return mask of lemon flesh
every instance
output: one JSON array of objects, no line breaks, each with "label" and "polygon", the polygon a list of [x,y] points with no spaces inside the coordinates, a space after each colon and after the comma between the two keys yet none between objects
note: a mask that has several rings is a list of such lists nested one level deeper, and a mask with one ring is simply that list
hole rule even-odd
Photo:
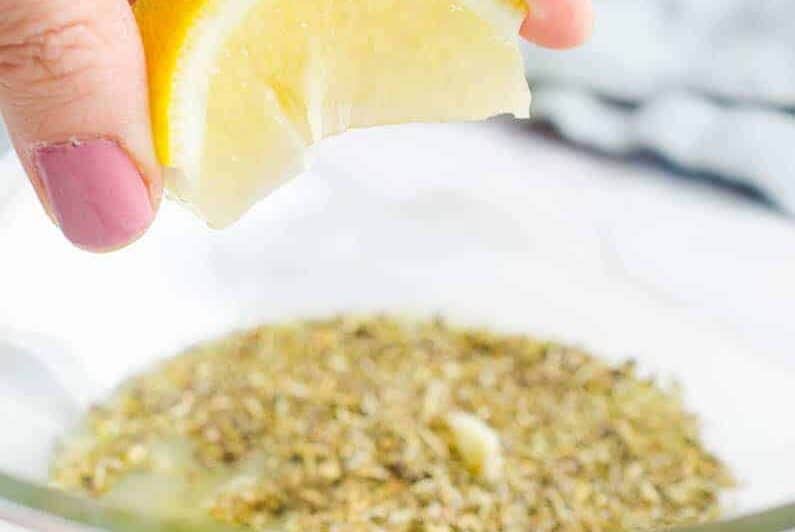
[{"label": "lemon flesh", "polygon": [[144,41],[149,72],[153,126],[158,155],[168,170],[167,187],[216,228],[233,223],[249,208],[285,180],[302,171],[307,147],[324,138],[352,128],[420,121],[476,120],[503,113],[527,116],[530,101],[515,37],[525,11],[523,0],[138,0],[134,8]]}]

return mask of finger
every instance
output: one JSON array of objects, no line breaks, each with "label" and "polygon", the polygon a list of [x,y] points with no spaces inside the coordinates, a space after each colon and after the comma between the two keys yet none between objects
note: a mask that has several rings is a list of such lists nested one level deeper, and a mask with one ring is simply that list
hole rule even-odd
[{"label": "finger", "polygon": [[590,36],[593,18],[591,0],[529,0],[530,8],[529,14],[521,26],[520,33],[526,39],[541,46],[557,49],[571,48],[581,44]]},{"label": "finger", "polygon": [[161,194],[161,174],[154,152],[149,120],[144,57],[136,24],[126,0],[0,0],[0,107],[19,156],[44,206],[68,239],[78,246],[93,251],[111,250],[126,245],[143,233],[151,223]]}]

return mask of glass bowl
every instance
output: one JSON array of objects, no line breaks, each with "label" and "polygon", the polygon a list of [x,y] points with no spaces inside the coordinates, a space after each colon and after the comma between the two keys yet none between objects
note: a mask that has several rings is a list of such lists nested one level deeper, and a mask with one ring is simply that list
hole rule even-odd
[{"label": "glass bowl", "polygon": [[[612,361],[635,358],[643,372],[682,383],[686,405],[703,419],[703,440],[736,472],[740,485],[725,500],[727,517],[741,519],[698,530],[784,530],[795,525],[795,466],[795,362],[765,348],[720,309],[731,302],[715,279],[741,286],[756,283],[755,294],[778,289],[771,263],[746,261],[746,250],[766,250],[794,265],[795,230],[773,215],[697,185],[679,184],[662,174],[584,155],[540,138],[516,123],[499,120],[480,125],[403,126],[352,133],[327,141],[315,155],[313,170],[282,188],[228,231],[211,232],[182,207],[167,201],[152,231],[133,247],[110,255],[93,256],[71,248],[48,222],[26,184],[17,185],[0,205],[0,408],[5,425],[0,431],[0,518],[34,529],[49,530],[84,525],[117,530],[198,530],[197,523],[160,523],[52,492],[44,488],[51,448],[83,408],[106,394],[125,377],[194,343],[266,321],[377,311],[417,317],[440,314],[455,322],[535,335],[581,346]],[[7,157],[0,171],[22,183],[17,163]],[[762,324],[765,307],[748,310]]]}]

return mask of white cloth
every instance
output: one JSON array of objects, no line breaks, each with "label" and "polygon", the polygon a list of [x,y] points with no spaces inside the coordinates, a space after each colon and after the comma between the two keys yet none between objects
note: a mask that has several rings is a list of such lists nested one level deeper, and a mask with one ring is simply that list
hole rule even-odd
[{"label": "white cloth", "polygon": [[687,170],[712,173],[755,187],[790,213],[795,212],[795,118],[786,109],[795,107],[795,3],[791,0],[766,0],[760,3],[743,0],[595,0],[596,24],[592,42],[578,50],[560,53],[526,46],[527,73],[535,87],[534,116],[554,123],[562,134],[576,142],[612,153],[623,154],[649,149]]}]

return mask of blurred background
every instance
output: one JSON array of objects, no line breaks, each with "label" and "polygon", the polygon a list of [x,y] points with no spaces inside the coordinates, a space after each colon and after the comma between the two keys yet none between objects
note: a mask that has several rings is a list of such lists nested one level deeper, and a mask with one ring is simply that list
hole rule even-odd
[{"label": "blurred background", "polygon": [[791,214],[795,208],[795,160],[791,148],[795,139],[795,117],[790,113],[795,106],[795,4],[787,0],[748,2],[740,0],[594,0],[598,23],[591,43],[582,49],[561,54],[526,47],[528,75],[535,89],[534,116],[553,125],[556,131],[572,142],[613,155],[660,162],[678,174],[701,179],[730,188]]}]

